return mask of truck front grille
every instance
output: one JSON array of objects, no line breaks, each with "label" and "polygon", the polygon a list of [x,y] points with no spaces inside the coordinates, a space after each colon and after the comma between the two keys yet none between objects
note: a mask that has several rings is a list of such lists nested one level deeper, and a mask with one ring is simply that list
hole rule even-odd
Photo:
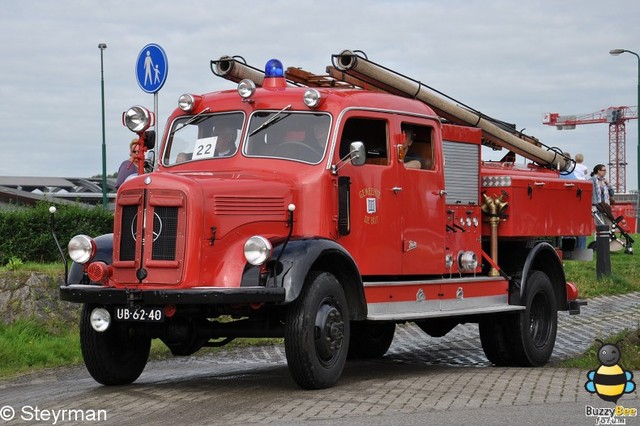
[{"label": "truck front grille", "polygon": [[175,260],[176,256],[176,244],[178,224],[178,207],[159,207],[155,207],[154,216],[153,232],[154,240],[153,238],[152,260]]},{"label": "truck front grille", "polygon": [[181,281],[183,272],[187,222],[187,208],[186,195],[183,191],[158,189],[123,190],[117,197],[116,204],[114,235],[113,280],[123,285],[132,284],[177,284]]},{"label": "truck front grille", "polygon": [[135,234],[137,228],[138,206],[134,205],[127,205],[122,208],[121,232],[120,245],[120,260],[125,261],[130,261],[135,260],[136,241]]}]

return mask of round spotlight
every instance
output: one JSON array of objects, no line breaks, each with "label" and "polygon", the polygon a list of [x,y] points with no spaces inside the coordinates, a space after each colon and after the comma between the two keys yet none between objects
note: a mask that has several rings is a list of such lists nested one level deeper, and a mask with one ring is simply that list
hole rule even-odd
[{"label": "round spotlight", "polygon": [[123,121],[126,127],[133,132],[138,133],[143,131],[149,128],[151,124],[151,114],[149,110],[141,106],[135,106],[127,110],[123,115]]},{"label": "round spotlight", "polygon": [[237,92],[243,99],[247,99],[254,95],[256,89],[256,85],[252,80],[248,79],[243,79],[238,83]]},{"label": "round spotlight", "polygon": [[178,107],[182,110],[186,112],[189,112],[193,110],[195,106],[196,101],[193,95],[189,94],[184,94],[179,97],[178,102]]},{"label": "round spotlight", "polygon": [[321,100],[321,96],[318,90],[314,89],[308,89],[304,94],[303,100],[305,104],[306,105],[311,108],[314,108],[318,106]]}]

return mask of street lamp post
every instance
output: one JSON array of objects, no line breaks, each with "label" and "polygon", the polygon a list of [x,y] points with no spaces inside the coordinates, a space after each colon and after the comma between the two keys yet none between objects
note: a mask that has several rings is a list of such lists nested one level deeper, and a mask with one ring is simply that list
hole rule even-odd
[{"label": "street lamp post", "polygon": [[[637,177],[638,190],[637,194],[636,217],[636,232],[640,232],[640,121],[638,124],[637,156],[637,161],[636,165]],[[617,56],[623,53],[628,53],[636,56],[638,63],[637,97],[637,108],[640,113],[640,56],[635,52],[629,50],[623,49],[612,49],[609,53],[614,56]]]},{"label": "street lamp post", "polygon": [[97,46],[100,50],[101,72],[101,92],[102,114],[102,204],[105,209],[108,207],[107,193],[106,174],[106,150],[105,127],[105,112],[104,89],[104,82],[103,59],[103,52],[107,47],[106,43],[101,43]]}]

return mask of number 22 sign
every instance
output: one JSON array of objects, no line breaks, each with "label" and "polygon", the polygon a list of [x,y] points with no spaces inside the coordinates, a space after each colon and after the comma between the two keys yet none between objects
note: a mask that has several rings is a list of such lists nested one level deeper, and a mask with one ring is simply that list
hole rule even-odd
[{"label": "number 22 sign", "polygon": [[194,149],[193,155],[192,159],[213,158],[217,141],[217,135],[212,137],[202,138],[197,140]]}]

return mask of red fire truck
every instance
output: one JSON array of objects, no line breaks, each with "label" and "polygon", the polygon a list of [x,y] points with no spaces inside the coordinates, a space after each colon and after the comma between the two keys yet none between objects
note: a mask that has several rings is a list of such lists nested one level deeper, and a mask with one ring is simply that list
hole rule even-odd
[{"label": "red fire truck", "polygon": [[[581,312],[576,286],[566,281],[561,257],[572,249],[567,236],[589,235],[592,224],[590,183],[560,178],[570,159],[506,125],[452,101],[422,84],[369,61],[361,52],[345,51],[334,56],[328,75],[315,75],[297,68],[284,69],[279,60],[269,60],[263,73],[233,56],[210,62],[214,73],[238,83],[238,89],[180,97],[179,106],[168,119],[155,169],[126,181],[117,192],[113,233],[94,238],[79,234],[68,243],[72,264],[67,282],[59,289],[63,300],[84,304],[80,322],[81,345],[86,367],[95,380],[108,386],[135,382],[146,365],[152,339],[161,339],[175,355],[191,355],[203,347],[223,345],[238,337],[283,337],[289,371],[297,384],[308,389],[328,388],[337,382],[347,359],[382,357],[391,345],[397,323],[413,322],[431,336],[443,336],[460,323],[478,323],[484,353],[493,364],[504,366],[541,366],[548,361],[555,343],[558,311]],[[134,107],[122,115],[126,125],[140,136],[140,171],[145,150],[153,147],[152,114],[144,107]],[[508,150],[503,161],[482,161],[481,144]],[[516,165],[515,153],[532,160]]]}]

